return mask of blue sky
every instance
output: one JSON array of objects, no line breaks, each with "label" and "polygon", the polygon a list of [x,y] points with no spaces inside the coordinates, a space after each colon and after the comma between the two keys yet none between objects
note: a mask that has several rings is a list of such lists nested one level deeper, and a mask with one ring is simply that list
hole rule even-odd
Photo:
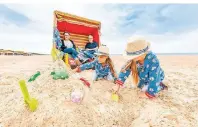
[{"label": "blue sky", "polygon": [[1,5],[0,3],[0,17],[4,19],[4,21],[3,19],[0,23],[7,25],[12,24],[14,24],[20,27],[22,27],[27,24],[31,22],[31,20],[26,16],[13,10],[8,8],[6,5]]},{"label": "blue sky", "polygon": [[135,4],[131,4],[125,5],[127,4],[120,4],[122,5],[117,5],[113,8],[110,9],[118,8],[121,10],[127,10],[128,13],[124,16],[119,18],[121,18],[122,22],[118,26],[121,32],[126,33],[131,33],[135,32],[140,29],[144,33],[163,34],[169,32],[175,32],[179,33],[183,31],[184,30],[190,30],[198,27],[198,15],[196,15],[198,12],[198,5],[194,5],[190,4],[189,5],[181,4],[152,4],[140,4],[142,5]]},{"label": "blue sky", "polygon": [[65,5],[57,4],[37,5],[5,4],[0,4],[0,48],[30,51],[45,53],[49,53],[51,47],[52,35],[53,12],[55,9],[71,13],[89,18],[98,20],[102,22],[102,32],[101,41],[110,47],[111,53],[118,54],[123,52],[128,38],[137,35],[143,36],[151,42],[154,51],[158,53],[194,52],[198,52],[197,46],[198,41],[197,37],[198,27],[198,5],[186,4],[77,4],[69,6],[66,9]]}]

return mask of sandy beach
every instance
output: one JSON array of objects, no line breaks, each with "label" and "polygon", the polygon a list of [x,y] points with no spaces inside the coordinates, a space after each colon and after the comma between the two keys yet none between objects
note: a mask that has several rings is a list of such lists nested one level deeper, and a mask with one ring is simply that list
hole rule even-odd
[{"label": "sandy beach", "polygon": [[[198,55],[184,56],[170,56],[162,55],[158,56],[160,60],[162,68],[164,69],[166,77],[165,79],[169,86],[169,90],[161,92],[158,98],[154,100],[142,99],[138,98],[139,89],[135,87],[131,87],[131,79],[128,79],[125,84],[127,88],[121,89],[120,93],[122,97],[119,103],[112,101],[110,97],[111,95],[108,91],[114,84],[108,81],[102,81],[92,82],[92,70],[86,71],[79,73],[91,83],[91,89],[89,89],[82,84],[79,80],[71,78],[64,80],[53,80],[50,74],[53,68],[53,63],[51,57],[47,55],[43,56],[0,56],[0,127],[53,127],[51,126],[60,127],[198,127]],[[41,71],[41,76],[35,81],[27,84],[30,96],[36,98],[39,102],[38,109],[34,112],[30,112],[24,103],[23,98],[18,82],[21,78],[26,80],[37,71]],[[70,101],[70,92],[77,87],[83,89],[85,93],[84,101],[80,104],[75,104]],[[122,56],[112,56],[117,72],[126,61]]]}]

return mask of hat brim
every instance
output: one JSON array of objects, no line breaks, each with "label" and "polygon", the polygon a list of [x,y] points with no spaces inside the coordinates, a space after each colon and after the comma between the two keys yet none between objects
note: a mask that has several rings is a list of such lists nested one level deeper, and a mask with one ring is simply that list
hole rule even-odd
[{"label": "hat brim", "polygon": [[144,54],[149,52],[150,50],[150,42],[148,42],[148,50],[146,52],[136,55],[127,55],[126,51],[124,51],[123,55],[124,59],[131,60],[136,58]]},{"label": "hat brim", "polygon": [[109,56],[109,54],[97,52],[93,54],[96,54],[94,55],[101,56],[102,55]]}]

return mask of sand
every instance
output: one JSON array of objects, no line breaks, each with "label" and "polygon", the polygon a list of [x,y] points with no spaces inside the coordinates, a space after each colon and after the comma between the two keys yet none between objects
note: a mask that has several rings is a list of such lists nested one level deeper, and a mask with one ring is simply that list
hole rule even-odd
[{"label": "sand", "polygon": [[[157,99],[153,100],[143,99],[138,98],[139,89],[131,86],[131,79],[127,79],[126,84],[127,88],[121,89],[120,93],[122,98],[119,103],[113,102],[110,98],[111,95],[108,90],[112,88],[114,84],[108,81],[102,81],[92,82],[92,70],[86,71],[79,73],[91,83],[91,89],[89,89],[82,84],[79,80],[72,78],[72,77],[66,80],[53,80],[49,73],[53,70],[52,65],[51,57],[46,55],[47,56],[0,56],[0,127],[49,127],[53,126],[60,127],[197,127],[198,125],[198,56],[159,56],[161,63],[166,75],[166,79],[165,79],[169,86],[169,90],[160,93]],[[30,95],[39,101],[38,109],[34,112],[30,112],[25,104],[24,105],[23,98],[18,83],[18,79],[23,79],[28,80],[29,77],[37,71],[41,71],[41,76],[35,81],[27,84]],[[75,104],[70,101],[70,94],[72,90],[78,88],[84,90],[85,94],[84,101],[80,104]],[[120,68],[126,61],[120,56],[112,56],[114,62],[116,66],[116,70],[119,70]]]}]

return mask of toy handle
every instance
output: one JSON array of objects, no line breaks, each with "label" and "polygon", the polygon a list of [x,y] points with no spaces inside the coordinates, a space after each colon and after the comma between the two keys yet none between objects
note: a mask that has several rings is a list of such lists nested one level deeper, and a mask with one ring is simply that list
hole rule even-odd
[{"label": "toy handle", "polygon": [[36,74],[32,75],[30,79],[29,78],[28,82],[34,81],[40,74],[40,71],[39,70]]},{"label": "toy handle", "polygon": [[82,80],[84,84],[90,88],[90,83],[86,80],[84,78],[80,78],[81,82]]},{"label": "toy handle", "polygon": [[29,94],[27,89],[26,84],[24,80],[20,80],[19,82],[21,90],[25,100],[28,101],[29,99]]}]

